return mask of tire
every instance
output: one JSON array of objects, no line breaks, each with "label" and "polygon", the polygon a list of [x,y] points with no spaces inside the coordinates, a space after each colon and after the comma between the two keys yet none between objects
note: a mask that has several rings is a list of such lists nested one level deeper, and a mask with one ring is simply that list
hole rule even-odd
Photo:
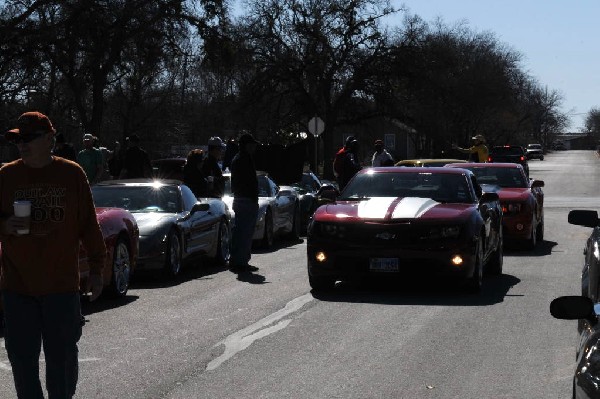
[{"label": "tire", "polygon": [[289,238],[292,240],[297,240],[300,238],[302,226],[301,215],[299,204],[296,204],[294,211],[293,221],[292,226],[292,228],[289,234]]},{"label": "tire", "polygon": [[543,242],[544,238],[544,224],[543,219],[538,225],[536,231],[536,236],[537,242]]},{"label": "tire", "polygon": [[218,239],[217,250],[215,257],[217,264],[222,265],[226,265],[230,258],[231,251],[231,237],[230,230],[227,224],[224,220],[221,220],[219,227],[218,235]]},{"label": "tire", "polygon": [[483,280],[483,251],[482,244],[480,239],[477,244],[475,265],[475,269],[472,277],[468,278],[466,282],[466,289],[468,293],[474,294],[478,294],[481,292]]},{"label": "tire", "polygon": [[309,283],[311,287],[314,292],[326,292],[334,290],[336,279],[329,277],[318,277],[309,275]]},{"label": "tire", "polygon": [[530,250],[534,250],[537,245],[537,236],[538,238],[537,232],[538,226],[537,222],[534,217],[534,219],[532,222],[532,232],[530,237],[526,242],[526,248]]},{"label": "tire", "polygon": [[175,277],[180,273],[182,265],[181,244],[180,238],[176,230],[172,229],[169,234],[167,241],[167,248],[165,260],[164,270],[168,277]]},{"label": "tire", "polygon": [[544,158],[542,155],[540,158],[540,161],[543,161],[544,159]]},{"label": "tire", "polygon": [[503,270],[503,241],[502,230],[500,230],[499,240],[497,249],[494,252],[488,264],[487,270],[490,275],[501,275]]},{"label": "tire", "polygon": [[267,249],[272,247],[274,242],[273,221],[272,215],[270,211],[271,210],[267,210],[265,217],[264,231],[263,236],[261,243],[262,247]]},{"label": "tire", "polygon": [[111,297],[124,297],[127,293],[130,284],[131,270],[131,260],[129,246],[127,241],[123,236],[119,236],[114,247],[111,271],[111,280],[108,288],[108,292]]}]

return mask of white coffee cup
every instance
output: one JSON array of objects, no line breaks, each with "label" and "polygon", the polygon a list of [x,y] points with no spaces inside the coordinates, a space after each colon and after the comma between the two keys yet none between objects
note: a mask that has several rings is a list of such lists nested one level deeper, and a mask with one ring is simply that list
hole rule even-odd
[{"label": "white coffee cup", "polygon": [[[27,200],[17,200],[13,202],[14,211],[14,215],[18,217],[29,217],[31,214],[31,201]],[[30,231],[28,227],[27,229],[21,229],[17,230],[17,234],[21,235],[22,234],[29,234]]]}]

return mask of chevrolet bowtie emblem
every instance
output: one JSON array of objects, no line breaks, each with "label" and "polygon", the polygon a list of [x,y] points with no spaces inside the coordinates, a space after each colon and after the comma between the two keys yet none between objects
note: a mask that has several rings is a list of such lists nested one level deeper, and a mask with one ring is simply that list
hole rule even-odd
[{"label": "chevrolet bowtie emblem", "polygon": [[384,233],[380,233],[375,236],[376,238],[384,240],[390,240],[395,238],[396,236],[397,235],[387,232],[382,232]]}]

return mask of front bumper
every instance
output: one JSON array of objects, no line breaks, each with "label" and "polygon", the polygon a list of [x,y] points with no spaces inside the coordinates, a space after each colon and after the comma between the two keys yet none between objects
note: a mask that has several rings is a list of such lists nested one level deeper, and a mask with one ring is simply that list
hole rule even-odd
[{"label": "front bumper", "polygon": [[502,225],[503,229],[503,238],[510,240],[526,240],[531,238],[533,226],[533,219],[532,215],[521,215],[507,216],[506,213],[503,217],[503,221]]},{"label": "front bumper", "polygon": [[164,267],[166,260],[166,251],[167,249],[165,240],[152,239],[145,237],[140,237],[139,252],[138,260],[136,266],[136,270],[158,270]]}]

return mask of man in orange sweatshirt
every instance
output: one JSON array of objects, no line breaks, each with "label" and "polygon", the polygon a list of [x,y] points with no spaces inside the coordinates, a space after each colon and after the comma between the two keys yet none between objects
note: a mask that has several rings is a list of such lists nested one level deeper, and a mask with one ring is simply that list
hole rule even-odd
[{"label": "man in orange sweatshirt", "polygon": [[[106,247],[96,216],[90,188],[84,171],[74,162],[52,155],[55,131],[48,117],[38,112],[28,112],[18,117],[17,128],[7,132],[5,138],[17,145],[21,158],[5,165],[0,170],[0,241],[2,245],[0,284],[5,318],[5,345],[12,368],[16,391],[19,398],[42,398],[43,394],[39,377],[39,359],[42,343],[46,362],[46,387],[50,398],[71,398],[75,392],[78,376],[78,342],[82,334],[78,258],[80,241],[86,250],[90,267],[89,286],[82,291],[91,292],[91,300],[97,299],[103,289],[102,270],[106,256]],[[31,216],[14,216],[13,202],[25,199],[31,203]]]}]

